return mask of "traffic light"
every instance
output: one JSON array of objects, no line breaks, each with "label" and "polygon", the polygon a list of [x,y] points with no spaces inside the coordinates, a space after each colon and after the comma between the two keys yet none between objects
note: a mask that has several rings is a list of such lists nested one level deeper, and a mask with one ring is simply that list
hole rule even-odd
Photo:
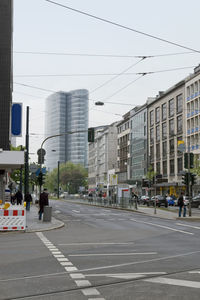
[{"label": "traffic light", "polygon": [[183,174],[182,178],[182,182],[184,185],[188,185],[189,183],[189,173],[184,173],[186,174]]},{"label": "traffic light", "polygon": [[41,187],[45,182],[45,176],[41,171],[38,176],[38,182]]},{"label": "traffic light", "polygon": [[88,142],[94,142],[95,131],[94,128],[88,128]]},{"label": "traffic light", "polygon": [[194,168],[194,154],[192,153],[184,153],[184,168],[187,169],[189,168],[189,162],[190,164],[190,168]]},{"label": "traffic light", "polygon": [[192,185],[196,185],[197,183],[197,182],[196,179],[197,181],[196,174],[191,174],[191,181]]}]

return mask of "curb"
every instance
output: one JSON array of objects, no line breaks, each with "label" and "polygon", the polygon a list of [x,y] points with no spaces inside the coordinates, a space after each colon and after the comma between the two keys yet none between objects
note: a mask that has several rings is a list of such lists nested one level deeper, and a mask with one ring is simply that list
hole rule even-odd
[{"label": "curb", "polygon": [[61,228],[65,226],[65,223],[56,219],[56,218],[52,217],[53,220],[53,218],[57,221],[56,222],[60,223],[58,225],[54,225],[50,227],[46,228],[30,229],[26,229],[25,232],[26,233],[40,232],[49,231]]}]

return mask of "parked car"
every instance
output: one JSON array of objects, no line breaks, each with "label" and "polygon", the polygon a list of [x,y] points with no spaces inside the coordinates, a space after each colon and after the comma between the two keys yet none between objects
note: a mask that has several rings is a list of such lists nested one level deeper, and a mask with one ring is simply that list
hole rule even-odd
[{"label": "parked car", "polygon": [[150,205],[154,206],[155,204],[155,200],[156,202],[156,206],[161,207],[159,206],[163,206],[168,207],[168,202],[166,198],[164,196],[160,195],[155,195],[157,196],[153,196],[149,202],[149,206]]},{"label": "parked car", "polygon": [[200,205],[200,194],[192,198],[191,205],[191,207],[196,208],[198,208]]},{"label": "parked car", "polygon": [[145,195],[141,196],[141,197],[139,201],[139,203],[144,205],[148,205],[149,199],[149,197]]},{"label": "parked car", "polygon": [[175,204],[175,199],[174,199],[170,196],[169,196],[166,198],[169,206],[174,206]]}]

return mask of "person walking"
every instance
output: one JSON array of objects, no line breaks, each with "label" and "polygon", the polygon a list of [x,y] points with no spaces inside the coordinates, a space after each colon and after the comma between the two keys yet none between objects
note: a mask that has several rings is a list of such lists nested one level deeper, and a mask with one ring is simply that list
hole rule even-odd
[{"label": "person walking", "polygon": [[49,202],[48,197],[47,189],[44,189],[43,193],[40,194],[39,205],[39,209],[40,207],[38,214],[39,212],[39,220],[43,219],[42,218],[42,215],[44,211],[44,206],[49,206]]},{"label": "person walking", "polygon": [[23,196],[20,190],[19,189],[15,195],[15,197],[17,201],[17,205],[21,205],[22,204]]},{"label": "person walking", "polygon": [[181,193],[180,197],[178,199],[179,213],[179,217],[181,217],[182,209],[183,208],[184,209],[183,212],[183,217],[186,217],[186,205],[184,203],[183,193]]},{"label": "person walking", "polygon": [[26,210],[29,211],[30,211],[30,202],[32,202],[32,197],[30,193],[26,193],[25,198],[26,206]]}]

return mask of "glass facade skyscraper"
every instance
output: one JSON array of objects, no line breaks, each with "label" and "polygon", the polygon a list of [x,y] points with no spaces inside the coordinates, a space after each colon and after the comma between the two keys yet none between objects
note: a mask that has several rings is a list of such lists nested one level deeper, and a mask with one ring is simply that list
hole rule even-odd
[{"label": "glass facade skyscraper", "polygon": [[88,136],[87,132],[88,128],[88,90],[83,89],[67,92],[58,92],[51,95],[46,99],[45,120],[45,136],[47,137],[53,135],[69,132],[76,132],[78,133],[68,134],[50,139],[45,143],[46,155],[45,165],[49,171],[57,167],[58,161],[63,162],[70,161],[75,164],[81,164],[86,167],[88,163]]}]

